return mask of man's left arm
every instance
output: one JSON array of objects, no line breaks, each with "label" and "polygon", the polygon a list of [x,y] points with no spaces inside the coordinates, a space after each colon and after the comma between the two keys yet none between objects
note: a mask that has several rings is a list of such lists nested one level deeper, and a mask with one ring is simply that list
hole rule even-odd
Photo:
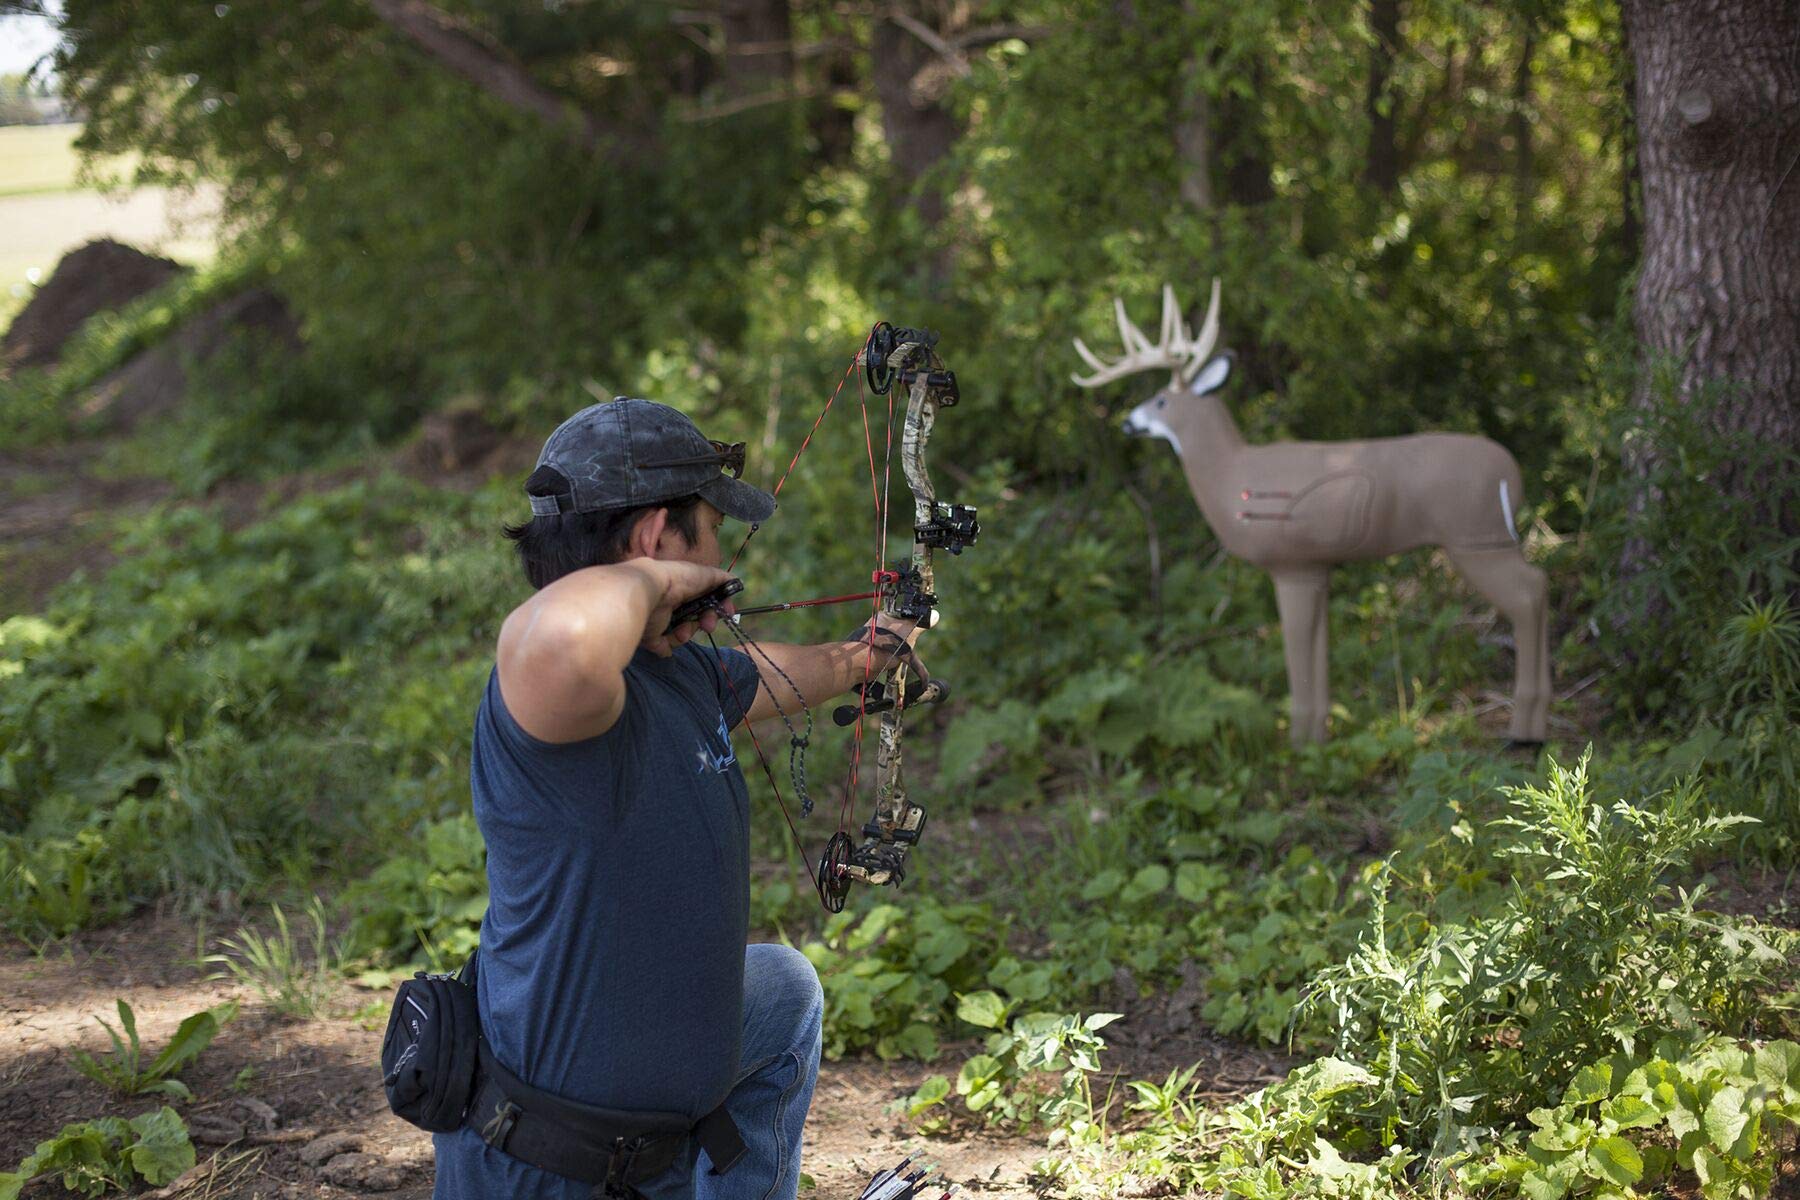
[{"label": "man's left arm", "polygon": [[[756,643],[758,649],[768,655],[765,661],[756,652],[750,652],[763,681],[746,715],[750,722],[775,717],[779,711],[793,715],[805,707],[815,707],[850,690],[872,675],[879,676],[900,648],[910,643],[884,621],[883,627],[874,632],[871,658],[870,636],[866,628],[856,640],[807,645]],[[781,674],[790,678],[801,695],[797,698]],[[779,669],[779,674],[769,666],[771,662]]]}]

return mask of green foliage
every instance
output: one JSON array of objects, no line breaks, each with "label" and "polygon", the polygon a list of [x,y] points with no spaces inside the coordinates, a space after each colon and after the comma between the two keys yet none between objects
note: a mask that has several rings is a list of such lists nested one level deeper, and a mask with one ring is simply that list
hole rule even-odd
[{"label": "green foliage", "polygon": [[177,509],[154,515],[129,531],[123,561],[99,580],[71,582],[41,617],[18,617],[0,625],[0,892],[6,924],[24,934],[57,934],[114,917],[145,898],[168,893],[192,900],[287,881],[306,883],[322,863],[351,871],[365,865],[343,847],[384,843],[386,834],[466,800],[467,699],[488,667],[473,657],[507,595],[514,593],[490,501],[428,491],[389,479],[294,501],[261,523],[234,530],[217,517]]},{"label": "green foliage", "polygon": [[[1590,516],[1593,543],[1590,560],[1602,566],[1588,581],[1600,649],[1612,673],[1612,694],[1651,717],[1677,724],[1710,702],[1715,707],[1740,691],[1739,674],[1747,669],[1759,677],[1751,687],[1778,706],[1795,704],[1792,670],[1778,666],[1784,642],[1791,658],[1794,639],[1790,624],[1784,636],[1772,606],[1790,596],[1799,581],[1800,544],[1782,532],[1778,515],[1800,502],[1800,466],[1780,444],[1747,431],[1720,431],[1706,416],[1709,404],[1722,401],[1715,391],[1687,400],[1678,395],[1671,363],[1654,368],[1643,405],[1623,409],[1608,430],[1607,459],[1618,462],[1596,493]],[[1755,633],[1737,621],[1748,609],[1766,614]],[[1720,484],[1732,480],[1758,480],[1760,485],[1748,494]],[[1723,637],[1725,653],[1695,658],[1693,648],[1713,646]],[[1743,644],[1736,657],[1729,653],[1733,642]]]},{"label": "green foliage", "polygon": [[[1335,1200],[1372,1200],[1405,1193],[1417,1156],[1397,1143],[1370,1162],[1347,1160],[1329,1134],[1377,1085],[1372,1073],[1353,1063],[1327,1056],[1299,1068],[1279,1083],[1256,1092],[1218,1113],[1181,1098],[1192,1076],[1174,1074],[1165,1085],[1134,1083],[1132,1109],[1149,1117],[1145,1124],[1120,1136],[1115,1151],[1128,1155],[1132,1172],[1168,1180],[1173,1187],[1270,1200],[1326,1196]],[[1090,1130],[1090,1148],[1099,1146],[1098,1130]]]},{"label": "green foliage", "polygon": [[[928,1061],[938,1054],[937,1028],[944,1026],[958,992],[969,991],[1010,967],[1016,974],[1018,962],[998,958],[1004,929],[997,926],[992,910],[982,905],[927,902],[906,907],[880,903],[865,912],[847,910],[828,919],[820,938],[799,947],[819,972],[826,1002],[824,1054],[833,1059],[855,1050],[871,1050],[882,1058],[910,1057]],[[1021,983],[1015,973],[1014,985],[1022,996],[1037,984],[1032,978]]]},{"label": "green foliage", "polygon": [[125,1039],[104,1018],[95,1017],[111,1038],[112,1050],[99,1060],[79,1049],[72,1053],[78,1071],[121,1096],[161,1093],[190,1100],[190,1090],[173,1075],[199,1055],[236,1014],[238,1007],[234,1001],[191,1015],[182,1022],[172,1040],[147,1064],[143,1064],[134,1011],[122,998],[115,1001]]},{"label": "green foliage", "polygon": [[1548,781],[1506,789],[1511,814],[1487,823],[1514,875],[1503,902],[1451,925],[1390,922],[1387,870],[1375,880],[1369,932],[1342,963],[1314,974],[1305,1003],[1336,1031],[1335,1053],[1219,1114],[1182,1100],[1185,1078],[1135,1088],[1148,1123],[1117,1146],[1178,1185],[1261,1196],[1376,1195],[1395,1183],[1501,1185],[1537,1200],[1592,1193],[1610,1195],[1683,1166],[1719,1195],[1756,1194],[1796,1113],[1784,1091],[1796,1051],[1786,1042],[1762,1050],[1730,1038],[1749,1035],[1764,1009],[1763,995],[1790,979],[1795,936],[1701,911],[1697,893],[1671,890],[1668,880],[1747,818],[1709,815],[1694,788],[1680,789],[1645,803],[1602,805],[1591,798],[1585,758],[1576,768],[1551,766]]},{"label": "green foliage", "polygon": [[67,1125],[54,1137],[41,1142],[14,1173],[0,1173],[0,1200],[15,1200],[24,1185],[34,1179],[52,1177],[59,1179],[65,1190],[93,1197],[128,1188],[140,1181],[151,1186],[165,1185],[195,1165],[196,1157],[184,1122],[173,1109],[166,1107],[126,1120],[110,1117]]},{"label": "green foliage", "polygon": [[[994,992],[985,990],[959,998],[958,1018],[972,1025],[995,1031],[986,1037],[984,1052],[964,1061],[954,1082],[954,1093],[967,1113],[991,1127],[1027,1128],[1041,1119],[1057,1126],[1092,1115],[1093,1107],[1089,1077],[1100,1070],[1100,1054],[1105,1044],[1098,1032],[1121,1015],[1101,1012],[1086,1017],[1040,1012],[1011,1015],[1011,1005]],[[948,1120],[952,1083],[942,1075],[929,1077],[907,1102],[907,1115],[928,1131],[943,1126]]]},{"label": "green foliage", "polygon": [[1552,765],[1548,786],[1511,789],[1513,815],[1494,822],[1503,840],[1497,852],[1514,863],[1513,885],[1499,909],[1413,936],[1398,954],[1389,944],[1384,887],[1378,887],[1369,934],[1343,964],[1318,973],[1308,999],[1336,1028],[1338,1056],[1366,1064],[1380,1081],[1381,1116],[1366,1132],[1369,1146],[1395,1139],[1442,1157],[1457,1149],[1469,1128],[1517,1121],[1584,1062],[1698,1027],[1743,1033],[1757,1008],[1757,987],[1769,985],[1784,969],[1784,953],[1757,927],[1700,911],[1697,893],[1672,893],[1666,879],[1744,819],[1707,816],[1692,789],[1678,790],[1648,804],[1600,806],[1590,796],[1585,760],[1572,770]]},{"label": "green foliage", "polygon": [[1800,809],[1792,801],[1800,791],[1800,741],[1792,733],[1800,723],[1800,620],[1784,595],[1766,602],[1745,598],[1738,612],[1724,622],[1710,650],[1690,668],[1688,693],[1700,718],[1695,730],[1670,753],[1670,769],[1704,765],[1718,807],[1754,816],[1763,827],[1746,833],[1745,840],[1764,858],[1791,862],[1800,852]]},{"label": "green foliage", "polygon": [[[145,183],[225,179],[226,223],[242,244],[281,251],[280,289],[300,314],[317,367],[297,386],[299,396],[347,403],[357,378],[406,379],[412,399],[458,390],[510,395],[544,417],[542,384],[617,373],[659,326],[729,336],[742,316],[730,281],[755,248],[755,236],[781,215],[797,181],[798,124],[792,106],[773,104],[719,119],[692,120],[671,94],[698,69],[694,47],[658,5],[600,4],[532,13],[480,1],[446,5],[483,35],[513,44],[608,129],[607,150],[585,153],[549,122],[516,112],[427,59],[362,5],[336,0],[305,13],[248,5],[155,4],[128,13],[101,2],[78,0],[63,11],[70,40],[57,72],[88,117],[80,146],[91,154],[131,150]],[[322,390],[333,367],[345,378],[337,389]]]},{"label": "green foliage", "polygon": [[235,937],[222,939],[222,945],[231,953],[206,956],[205,962],[221,964],[238,983],[256,991],[277,1013],[291,1018],[311,1019],[326,1015],[326,1008],[341,984],[345,957],[343,946],[329,935],[322,902],[315,895],[306,907],[310,946],[304,951],[294,938],[282,907],[270,905],[276,930],[272,936],[241,926]]},{"label": "green foliage", "polygon": [[1461,1174],[1471,1186],[1511,1185],[1530,1200],[1560,1200],[1564,1196],[1630,1194],[1624,1190],[1655,1186],[1678,1168],[1693,1173],[1706,1200],[1769,1195],[1776,1167],[1800,1128],[1800,1044],[1781,1040],[1753,1048],[1715,1039],[1691,1046],[1672,1039],[1660,1042],[1644,1062],[1622,1053],[1590,1064],[1576,1074],[1558,1104],[1533,1110],[1527,1117],[1534,1128],[1524,1145],[1473,1163]]},{"label": "green foliage", "polygon": [[[486,851],[473,815],[465,813],[430,822],[408,842],[407,848],[376,868],[366,879],[353,882],[343,893],[342,904],[354,914],[346,938],[353,954],[383,962],[408,964],[439,973],[463,963],[477,947],[481,921],[487,906]],[[423,858],[414,856],[419,845],[424,849]]]}]

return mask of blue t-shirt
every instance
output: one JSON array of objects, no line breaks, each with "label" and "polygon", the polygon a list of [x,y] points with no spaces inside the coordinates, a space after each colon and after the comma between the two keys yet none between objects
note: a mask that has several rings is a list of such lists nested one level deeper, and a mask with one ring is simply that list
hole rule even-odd
[{"label": "blue t-shirt", "polygon": [[[486,843],[490,898],[482,925],[478,987],[483,1029],[499,1060],[534,1086],[569,1099],[609,1108],[703,1115],[725,1100],[737,1072],[748,912],[748,793],[728,735],[756,694],[758,674],[745,654],[688,644],[666,659],[640,650],[624,673],[627,698],[617,724],[600,736],[567,744],[544,743],[522,730],[505,707],[496,672],[491,674],[475,720],[471,773],[474,812]],[[485,1197],[587,1197],[593,1189],[492,1151],[468,1128],[436,1138],[436,1197],[445,1200]]]}]

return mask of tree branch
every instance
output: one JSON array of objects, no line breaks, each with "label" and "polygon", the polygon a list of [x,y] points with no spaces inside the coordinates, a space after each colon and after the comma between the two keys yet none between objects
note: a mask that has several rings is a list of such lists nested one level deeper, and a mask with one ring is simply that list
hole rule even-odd
[{"label": "tree branch", "polygon": [[368,0],[369,6],[382,21],[407,38],[431,58],[510,107],[538,116],[565,132],[585,149],[592,151],[601,144],[605,130],[589,115],[564,97],[538,83],[523,66],[495,40],[424,0]]},{"label": "tree branch", "polygon": [[911,34],[949,64],[957,75],[965,77],[971,73],[971,69],[965,57],[939,34],[921,21],[904,11],[892,11],[887,14],[889,20]]}]

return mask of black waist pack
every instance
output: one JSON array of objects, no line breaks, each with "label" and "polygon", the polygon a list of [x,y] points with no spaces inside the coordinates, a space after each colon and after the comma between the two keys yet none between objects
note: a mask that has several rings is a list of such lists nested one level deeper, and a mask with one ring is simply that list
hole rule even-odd
[{"label": "black waist pack", "polygon": [[399,986],[381,1051],[385,1090],[393,1113],[429,1132],[452,1132],[461,1127],[476,1091],[480,1038],[479,1014],[474,982],[475,960],[473,956],[458,974],[419,973]]}]

